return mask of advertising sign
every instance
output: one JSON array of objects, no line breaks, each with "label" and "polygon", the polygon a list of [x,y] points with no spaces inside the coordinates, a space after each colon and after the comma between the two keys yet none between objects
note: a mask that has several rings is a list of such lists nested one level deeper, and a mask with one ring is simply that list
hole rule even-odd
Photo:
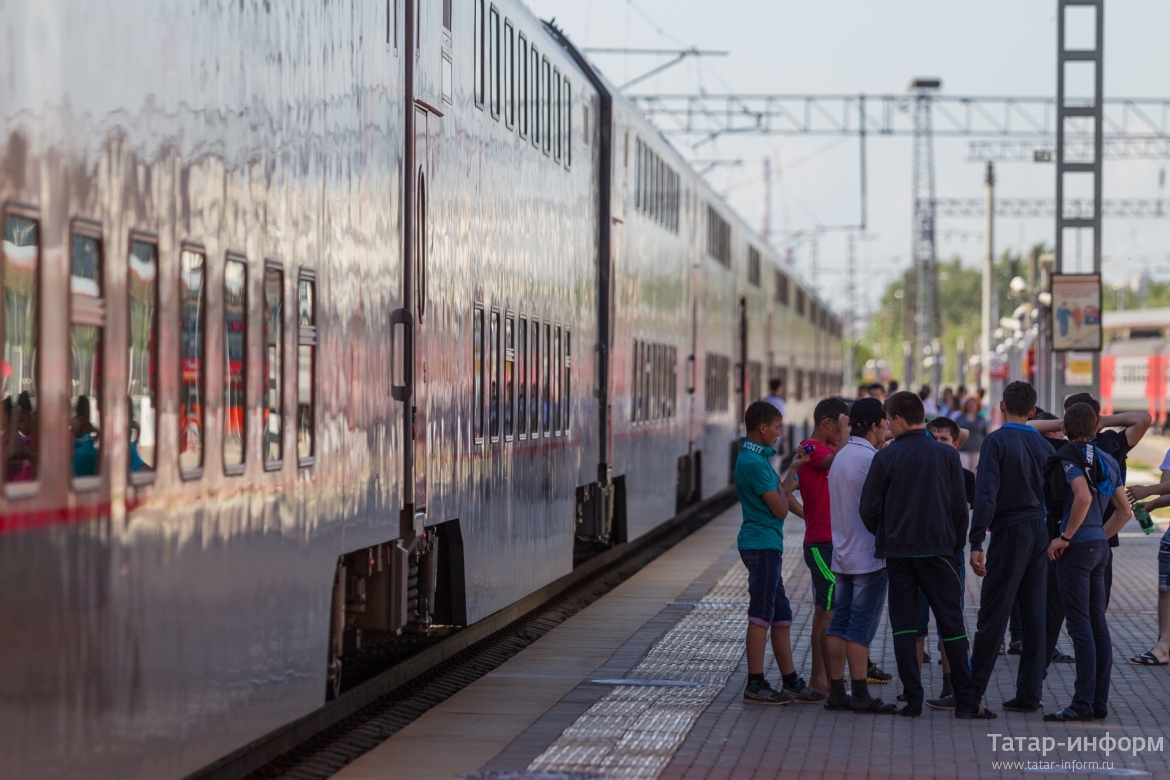
[{"label": "advertising sign", "polygon": [[1089,352],[1067,352],[1066,356],[1065,375],[1065,385],[1069,387],[1090,387],[1094,384],[1093,365],[1093,355]]},{"label": "advertising sign", "polygon": [[1054,274],[1052,278],[1052,343],[1054,351],[1100,351],[1102,347],[1101,308],[1101,283],[1099,274]]}]

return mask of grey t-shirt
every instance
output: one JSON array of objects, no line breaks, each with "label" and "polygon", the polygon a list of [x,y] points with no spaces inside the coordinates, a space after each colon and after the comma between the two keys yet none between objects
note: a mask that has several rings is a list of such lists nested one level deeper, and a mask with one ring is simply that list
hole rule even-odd
[{"label": "grey t-shirt", "polygon": [[835,572],[846,574],[864,574],[884,569],[884,561],[875,557],[875,537],[866,528],[859,514],[861,493],[873,459],[878,452],[869,441],[861,437],[851,436],[848,443],[838,451],[830,468],[828,477],[833,545],[831,569]]}]

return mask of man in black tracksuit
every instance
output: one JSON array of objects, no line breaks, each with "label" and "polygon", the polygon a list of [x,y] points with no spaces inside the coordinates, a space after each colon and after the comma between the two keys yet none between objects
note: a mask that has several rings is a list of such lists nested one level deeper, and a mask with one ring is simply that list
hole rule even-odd
[{"label": "man in black tracksuit", "polygon": [[[1036,392],[1028,382],[1016,381],[1004,388],[1001,408],[1006,423],[985,438],[981,451],[970,535],[972,568],[983,580],[971,668],[977,697],[982,699],[998,657],[999,650],[1014,604],[1018,603],[1022,628],[1022,647],[1014,697],[1003,704],[1005,711],[1034,712],[1039,708],[1042,683],[1050,654],[1046,654],[1045,622],[1048,581],[1048,536],[1044,498],[1044,465],[1054,449],[1046,438],[1026,423],[1035,410]],[[985,559],[982,545],[990,528],[992,539]]]},{"label": "man in black tracksuit", "polygon": [[918,588],[925,593],[940,630],[951,669],[957,718],[995,718],[995,713],[978,704],[968,662],[968,644],[962,612],[961,586],[955,560],[961,554],[969,522],[962,467],[956,450],[926,436],[923,404],[914,392],[898,392],[886,400],[885,411],[896,440],[875,455],[862,491],[859,510],[866,528],[876,536],[875,557],[885,559],[888,575],[888,605],[898,668],[907,701],[901,715],[920,716],[924,697],[917,657]]}]

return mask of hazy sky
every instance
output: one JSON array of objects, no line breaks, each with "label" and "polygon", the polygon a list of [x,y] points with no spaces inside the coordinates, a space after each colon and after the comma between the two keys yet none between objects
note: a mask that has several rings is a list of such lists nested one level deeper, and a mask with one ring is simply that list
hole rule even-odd
[{"label": "hazy sky", "polygon": [[[719,3],[675,0],[527,0],[537,16],[553,19],[581,47],[668,48],[690,46],[731,52],[729,57],[688,61],[633,88],[631,92],[698,92],[874,94],[903,93],[911,76],[938,76],[949,95],[1055,96],[1056,69],[1056,0],[820,0],[725,0]],[[726,137],[694,154],[682,138],[674,143],[690,157],[744,159],[743,167],[717,169],[706,177],[754,227],[761,225],[764,208],[762,158],[773,157],[773,236],[818,225],[856,224],[859,215],[858,142],[854,137]],[[872,305],[889,278],[904,268],[911,253],[911,138],[871,138],[868,145],[869,240],[857,242],[859,290],[869,297],[859,305]],[[1166,0],[1109,0],[1105,12],[1105,96],[1170,97],[1170,3]],[[1156,279],[1170,280],[1170,219],[1106,220],[1103,230],[1105,281],[1119,281],[1146,270]],[[967,139],[935,140],[936,186],[938,197],[982,197],[983,166],[967,162]],[[1106,161],[1103,184],[1106,198],[1159,197],[1159,173],[1170,161]],[[1028,162],[997,165],[998,197],[1053,197],[1055,166]],[[982,219],[939,219],[936,233],[940,259],[958,254],[966,264],[977,265],[983,250]],[[845,237],[831,232],[818,242],[818,287],[836,308],[845,308]],[[1054,220],[1000,219],[995,227],[995,250],[1026,249],[1038,241],[1053,242]],[[664,57],[591,54],[612,82],[623,83],[666,61]],[[796,268],[806,279],[811,276],[810,247],[806,242],[796,249]]]}]

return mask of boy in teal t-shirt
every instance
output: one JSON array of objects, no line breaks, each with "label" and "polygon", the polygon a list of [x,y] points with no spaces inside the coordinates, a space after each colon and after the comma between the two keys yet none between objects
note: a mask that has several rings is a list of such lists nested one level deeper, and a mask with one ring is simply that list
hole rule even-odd
[{"label": "boy in teal t-shirt", "polygon": [[[779,488],[779,480],[768,459],[775,455],[773,446],[782,432],[782,417],[775,407],[765,401],[756,401],[745,412],[746,435],[742,440],[735,467],[735,481],[742,512],[742,525],[737,538],[737,545],[742,559],[749,572],[749,623],[746,642],[749,676],[744,692],[744,701],[748,703],[777,704],[824,702],[826,695],[811,690],[795,672],[790,644],[791,607],[784,590],[782,578],[783,524],[788,512],[787,498]],[[777,691],[768,684],[763,674],[764,656],[769,634],[777,664],[783,676],[782,691]],[[798,468],[808,457],[803,451],[798,453],[790,468]]]}]

